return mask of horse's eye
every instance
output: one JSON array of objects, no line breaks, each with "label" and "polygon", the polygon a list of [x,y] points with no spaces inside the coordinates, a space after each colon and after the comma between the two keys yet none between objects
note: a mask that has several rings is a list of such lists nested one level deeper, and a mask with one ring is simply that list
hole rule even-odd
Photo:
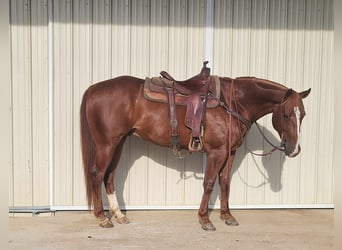
[{"label": "horse's eye", "polygon": [[290,115],[284,114],[283,117],[285,121],[288,121],[290,119]]}]

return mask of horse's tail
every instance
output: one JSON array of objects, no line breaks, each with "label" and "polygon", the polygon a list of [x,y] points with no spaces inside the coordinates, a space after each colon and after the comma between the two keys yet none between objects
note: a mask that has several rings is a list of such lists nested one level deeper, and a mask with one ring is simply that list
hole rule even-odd
[{"label": "horse's tail", "polygon": [[95,159],[95,145],[94,141],[90,132],[89,126],[86,113],[86,105],[88,97],[88,91],[86,91],[83,96],[80,111],[80,120],[81,138],[82,154],[84,174],[85,180],[87,200],[88,204],[88,208],[90,209],[93,202],[94,192],[92,183],[91,179],[90,170],[94,163]]}]

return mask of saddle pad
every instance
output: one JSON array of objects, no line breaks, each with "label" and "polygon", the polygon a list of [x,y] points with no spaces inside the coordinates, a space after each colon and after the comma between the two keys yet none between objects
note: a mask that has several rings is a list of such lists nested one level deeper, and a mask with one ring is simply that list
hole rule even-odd
[{"label": "saddle pad", "polygon": [[[168,103],[168,97],[164,88],[164,85],[160,77],[153,77],[155,78],[146,78],[144,84],[144,96],[146,100],[163,103]],[[175,99],[176,105],[181,105],[186,106],[186,101],[188,96],[186,96],[181,94],[175,93]],[[216,93],[216,96],[219,100],[220,96],[220,84],[219,77],[215,76],[209,76],[214,79],[216,87],[216,91],[213,93]],[[217,107],[219,103],[214,99],[210,97],[208,97],[207,106],[207,108],[213,108]],[[153,79],[154,83],[157,82],[157,84],[151,84],[152,79]],[[160,83],[159,85],[158,83],[159,81]]]}]

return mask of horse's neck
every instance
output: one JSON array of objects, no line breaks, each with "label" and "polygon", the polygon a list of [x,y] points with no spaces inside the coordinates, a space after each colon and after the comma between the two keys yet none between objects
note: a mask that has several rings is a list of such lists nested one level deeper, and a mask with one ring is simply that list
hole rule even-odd
[{"label": "horse's neck", "polygon": [[251,122],[255,122],[260,118],[268,114],[273,112],[276,105],[280,103],[285,93],[287,88],[282,85],[266,80],[255,78],[251,78],[238,78],[234,80],[234,87],[240,94],[238,95],[239,101],[244,110],[242,111],[247,117]]}]

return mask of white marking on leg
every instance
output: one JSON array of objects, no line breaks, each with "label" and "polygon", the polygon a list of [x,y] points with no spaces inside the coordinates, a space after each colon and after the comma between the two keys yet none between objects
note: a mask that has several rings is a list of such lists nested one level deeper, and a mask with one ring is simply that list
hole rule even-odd
[{"label": "white marking on leg", "polygon": [[121,212],[121,211],[119,207],[118,200],[117,202],[116,192],[114,191],[115,192],[111,194],[107,194],[108,202],[109,200],[110,211],[114,214],[116,218],[122,218],[126,216]]},{"label": "white marking on leg", "polygon": [[296,145],[294,151],[289,155],[292,156],[293,156],[297,154],[299,150],[299,144],[300,128],[300,114],[301,114],[298,106],[295,106],[294,108],[294,112],[296,116],[297,130],[297,140]]}]

